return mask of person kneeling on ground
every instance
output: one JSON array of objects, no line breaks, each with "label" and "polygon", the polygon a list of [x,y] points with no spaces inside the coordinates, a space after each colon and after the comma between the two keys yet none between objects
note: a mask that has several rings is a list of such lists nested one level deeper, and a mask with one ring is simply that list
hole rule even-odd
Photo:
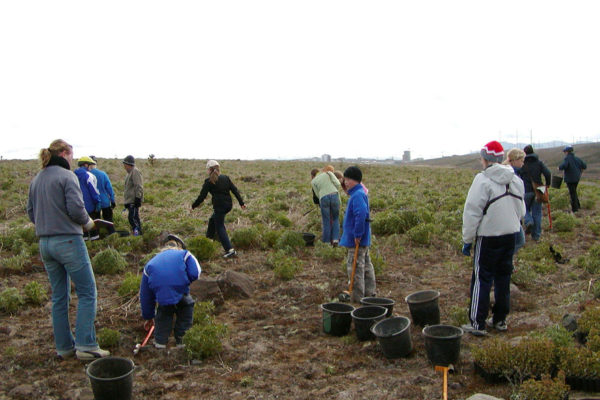
[{"label": "person kneeling on ground", "polygon": [[371,235],[368,198],[361,183],[362,179],[362,172],[357,166],[351,166],[346,169],[344,173],[344,181],[350,197],[348,201],[343,223],[343,234],[340,242],[340,246],[349,248],[347,259],[347,271],[349,280],[351,279],[355,246],[359,246],[353,288],[351,295],[352,301],[358,302],[364,297],[375,296],[376,284],[374,269],[373,265],[370,259],[369,250],[371,239]]},{"label": "person kneeling on ground", "polygon": [[[524,188],[523,182],[514,172],[512,167],[501,164],[504,152],[500,143],[492,140],[481,149],[481,163],[484,170],[475,177],[468,193],[464,207],[462,232],[464,245],[462,251],[468,257],[475,241],[474,258],[471,285],[471,302],[469,315],[470,323],[462,326],[463,330],[477,336],[483,336],[487,333],[485,329],[486,324],[500,331],[507,331],[506,318],[509,312],[510,300],[510,280],[513,267],[513,255],[515,248],[515,235],[520,229],[520,219],[525,215]],[[493,317],[486,321],[489,310],[489,294],[493,283],[495,304],[492,310]]]},{"label": "person kneeling on ground", "polygon": [[175,235],[169,235],[161,251],[148,262],[144,268],[140,290],[140,300],[142,312],[142,316],[146,321],[144,327],[148,330],[155,322],[154,343],[155,347],[161,349],[166,347],[173,325],[173,316],[176,316],[174,328],[174,334],[177,347],[183,347],[183,335],[193,324],[194,301],[189,293],[189,285],[198,278],[201,272],[201,267],[196,258],[186,249],[183,241]]}]

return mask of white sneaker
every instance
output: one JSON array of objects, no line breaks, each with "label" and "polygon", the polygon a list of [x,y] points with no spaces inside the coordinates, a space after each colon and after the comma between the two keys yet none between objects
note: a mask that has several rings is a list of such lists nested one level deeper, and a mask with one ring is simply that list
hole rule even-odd
[{"label": "white sneaker", "polygon": [[100,236],[98,235],[94,235],[96,236],[93,236],[89,239],[92,241],[99,240],[100,238]]},{"label": "white sneaker", "polygon": [[223,256],[223,258],[229,258],[233,257],[237,255],[237,252],[232,248],[226,252]]},{"label": "white sneaker", "polygon": [[162,344],[158,343],[155,341],[154,342],[154,347],[158,349],[165,349],[167,348],[166,344]]},{"label": "white sneaker", "polygon": [[493,317],[491,317],[487,320],[486,321],[486,325],[491,328],[493,328],[499,331],[504,332],[508,329],[507,325],[505,321],[499,321],[495,323],[493,323]]},{"label": "white sneaker", "polygon": [[105,357],[110,356],[110,352],[99,348],[95,350],[86,350],[88,351],[78,350],[76,352],[76,357],[80,360],[92,360]]},{"label": "white sneaker", "polygon": [[464,331],[469,333],[475,336],[485,336],[487,335],[487,331],[486,330],[476,329],[471,325],[473,324],[463,324],[465,325],[461,325],[461,327]]}]

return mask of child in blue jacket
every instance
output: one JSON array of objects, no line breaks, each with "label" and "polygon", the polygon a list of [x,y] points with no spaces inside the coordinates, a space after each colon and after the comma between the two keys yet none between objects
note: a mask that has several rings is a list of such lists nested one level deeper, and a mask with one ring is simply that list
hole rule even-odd
[{"label": "child in blue jacket", "polygon": [[175,340],[178,347],[182,346],[182,340],[185,333],[192,325],[193,319],[194,301],[189,293],[189,285],[198,278],[201,272],[201,267],[197,260],[190,252],[185,249],[185,245],[181,239],[174,235],[168,235],[166,243],[161,251],[147,263],[144,269],[140,290],[140,298],[142,313],[142,317],[146,320],[145,327],[150,329],[153,319],[155,324],[154,339],[155,347],[161,349],[166,348],[169,336],[173,327],[173,316],[176,316],[174,331]]},{"label": "child in blue jacket", "polygon": [[345,186],[350,197],[347,203],[346,211],[343,223],[343,233],[340,242],[340,246],[349,248],[347,259],[347,269],[349,280],[351,277],[355,246],[359,246],[354,279],[353,290],[351,297],[352,301],[359,303],[362,297],[367,297],[374,296],[376,291],[376,282],[374,268],[370,258],[369,249],[371,242],[370,213],[368,196],[365,192],[364,187],[361,183],[362,179],[362,172],[357,166],[351,166],[346,169],[344,173],[344,178]]}]

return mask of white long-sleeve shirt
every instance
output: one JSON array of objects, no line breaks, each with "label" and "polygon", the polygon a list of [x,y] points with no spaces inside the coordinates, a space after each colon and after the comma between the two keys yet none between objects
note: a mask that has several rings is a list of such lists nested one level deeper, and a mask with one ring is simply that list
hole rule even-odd
[{"label": "white long-sleeve shirt", "polygon": [[[482,172],[476,175],[470,188],[464,205],[462,234],[464,243],[472,243],[477,236],[499,236],[518,232],[520,228],[520,220],[525,214],[524,189],[523,181],[514,172],[511,166],[497,164],[493,164]],[[483,211],[487,203],[494,198],[505,193],[507,183],[509,187],[509,192],[521,198],[521,200],[512,196],[505,196],[492,203],[484,216]]]}]

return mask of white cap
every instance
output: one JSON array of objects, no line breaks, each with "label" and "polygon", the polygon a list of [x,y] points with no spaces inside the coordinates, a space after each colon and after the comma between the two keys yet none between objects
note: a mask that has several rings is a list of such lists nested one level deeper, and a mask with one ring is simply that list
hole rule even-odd
[{"label": "white cap", "polygon": [[209,160],[207,163],[206,167],[207,169],[217,166],[219,166],[219,163],[215,160]]}]

